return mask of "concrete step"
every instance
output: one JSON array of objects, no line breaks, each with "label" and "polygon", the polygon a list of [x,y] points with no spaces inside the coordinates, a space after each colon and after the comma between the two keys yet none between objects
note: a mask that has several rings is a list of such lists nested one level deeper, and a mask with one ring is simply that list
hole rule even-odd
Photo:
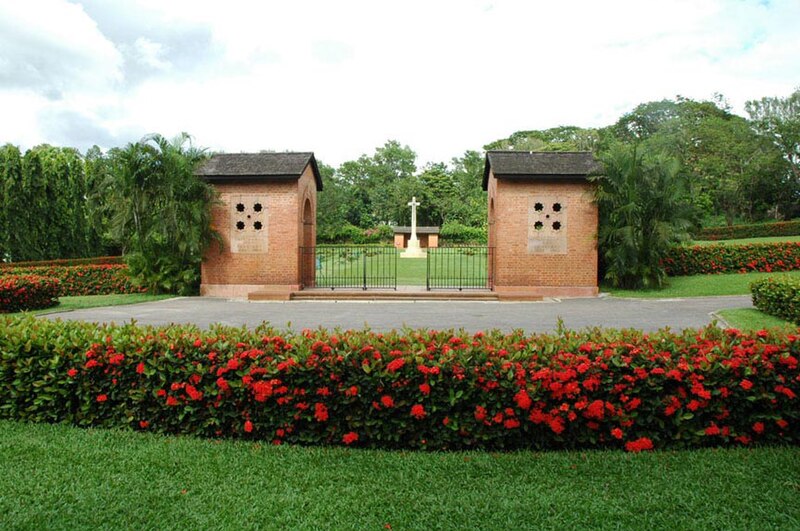
[{"label": "concrete step", "polygon": [[409,290],[404,289],[392,290],[350,290],[311,289],[291,292],[291,300],[339,300],[343,301],[384,300],[422,301],[429,300],[490,301],[498,301],[496,293],[486,290],[466,290],[462,291],[452,290],[443,291]]}]

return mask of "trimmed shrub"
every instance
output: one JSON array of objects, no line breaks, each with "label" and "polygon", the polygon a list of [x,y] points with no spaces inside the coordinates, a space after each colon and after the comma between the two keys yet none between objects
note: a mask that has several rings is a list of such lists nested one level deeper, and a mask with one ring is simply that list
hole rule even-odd
[{"label": "trimmed shrub", "polygon": [[699,230],[694,234],[694,238],[698,240],[720,240],[783,236],[793,236],[800,235],[800,220],[794,220],[781,222],[739,225],[703,228]]},{"label": "trimmed shrub", "polygon": [[800,279],[768,277],[751,283],[752,298],[754,306],[765,313],[775,316],[794,323],[800,324]]},{"label": "trimmed shrub", "polygon": [[391,227],[387,225],[381,225],[368,229],[363,229],[350,224],[346,224],[341,226],[332,228],[318,228],[317,239],[318,243],[327,244],[368,244],[391,243],[393,236],[393,231]]},{"label": "trimmed shrub", "polygon": [[487,244],[487,232],[486,228],[471,227],[455,222],[445,222],[440,229],[440,239],[443,245],[472,243],[475,244]]},{"label": "trimmed shrub", "polygon": [[603,330],[527,336],[521,333],[408,330],[390,332],[305,330],[301,333],[283,332],[264,326],[254,329],[217,327],[205,332],[187,325],[158,328],[38,320],[31,318],[0,318],[0,417],[39,422],[64,422],[80,426],[124,427],[161,433],[243,438],[295,444],[339,444],[368,447],[440,449],[481,448],[623,448],[630,451],[759,443],[800,443],[800,335],[746,334],[712,327],[699,331],[643,333]]},{"label": "trimmed shrub", "polygon": [[113,294],[138,293],[145,292],[144,288],[133,286],[127,275],[127,266],[120,264],[107,264],[105,265],[53,266],[6,268],[0,270],[0,281],[9,275],[33,275],[51,277],[59,280],[58,296],[100,295]]},{"label": "trimmed shrub", "polygon": [[39,261],[16,262],[0,263],[0,269],[18,268],[25,267],[38,267],[61,266],[90,265],[123,264],[123,256],[105,256],[103,257],[82,258],[70,259],[62,259]]},{"label": "trimmed shrub", "polygon": [[0,313],[7,313],[46,308],[58,305],[59,280],[50,277],[31,275],[9,275],[0,277]]},{"label": "trimmed shrub", "polygon": [[662,262],[669,276],[679,276],[704,274],[790,271],[800,269],[800,242],[759,243],[758,244],[730,245],[681,246],[671,248]]}]

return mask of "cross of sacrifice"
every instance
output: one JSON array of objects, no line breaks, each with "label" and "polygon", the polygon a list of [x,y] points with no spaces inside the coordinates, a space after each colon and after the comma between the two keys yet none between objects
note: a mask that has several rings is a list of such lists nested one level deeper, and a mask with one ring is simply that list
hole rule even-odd
[{"label": "cross of sacrifice", "polygon": [[411,201],[407,204],[412,208],[411,223],[411,231],[410,240],[417,240],[416,227],[416,207],[421,205],[416,200],[415,196],[413,196]]}]

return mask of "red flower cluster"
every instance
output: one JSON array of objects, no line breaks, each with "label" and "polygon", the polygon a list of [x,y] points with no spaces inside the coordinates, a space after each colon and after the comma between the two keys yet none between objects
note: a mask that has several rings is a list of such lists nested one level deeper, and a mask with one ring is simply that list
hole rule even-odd
[{"label": "red flower cluster", "polygon": [[790,271],[800,269],[800,242],[779,242],[738,245],[711,245],[679,246],[671,248],[662,262],[667,274],[671,276],[749,272],[757,271],[764,272]]}]

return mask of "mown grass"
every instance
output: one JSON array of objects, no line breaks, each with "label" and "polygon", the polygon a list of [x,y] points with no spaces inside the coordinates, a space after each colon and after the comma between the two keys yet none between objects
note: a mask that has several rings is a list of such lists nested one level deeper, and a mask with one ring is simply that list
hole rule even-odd
[{"label": "mown grass", "polygon": [[110,295],[72,296],[60,297],[58,306],[27,312],[18,312],[10,315],[21,315],[25,313],[30,313],[39,315],[51,313],[69,311],[88,308],[111,306],[116,306],[161,300],[176,297],[172,295],[127,294],[126,294],[114,294]]},{"label": "mown grass", "polygon": [[725,240],[705,240],[693,241],[687,245],[713,245],[717,244],[724,245],[739,245],[759,243],[795,242],[800,241],[800,235],[796,236],[782,236],[766,237]]},{"label": "mown grass", "polygon": [[7,529],[164,528],[377,529],[472,529],[599,528],[673,529],[796,528],[800,527],[800,452],[799,448],[717,449],[629,454],[619,451],[566,452],[462,453],[391,452],[326,448],[275,447],[258,443],[224,442],[2,421],[0,427],[0,518]]},{"label": "mown grass", "polygon": [[739,295],[750,295],[750,282],[769,276],[789,276],[800,279],[800,270],[782,273],[739,273],[716,275],[701,275],[674,277],[669,278],[669,285],[661,290],[625,290],[602,286],[601,290],[618,297],[651,298],[676,298],[706,296]]},{"label": "mown grass", "polygon": [[797,330],[800,326],[779,318],[772,316],[754,308],[739,308],[722,310],[716,312],[732,327],[748,331],[765,329],[778,328],[790,331]]}]

